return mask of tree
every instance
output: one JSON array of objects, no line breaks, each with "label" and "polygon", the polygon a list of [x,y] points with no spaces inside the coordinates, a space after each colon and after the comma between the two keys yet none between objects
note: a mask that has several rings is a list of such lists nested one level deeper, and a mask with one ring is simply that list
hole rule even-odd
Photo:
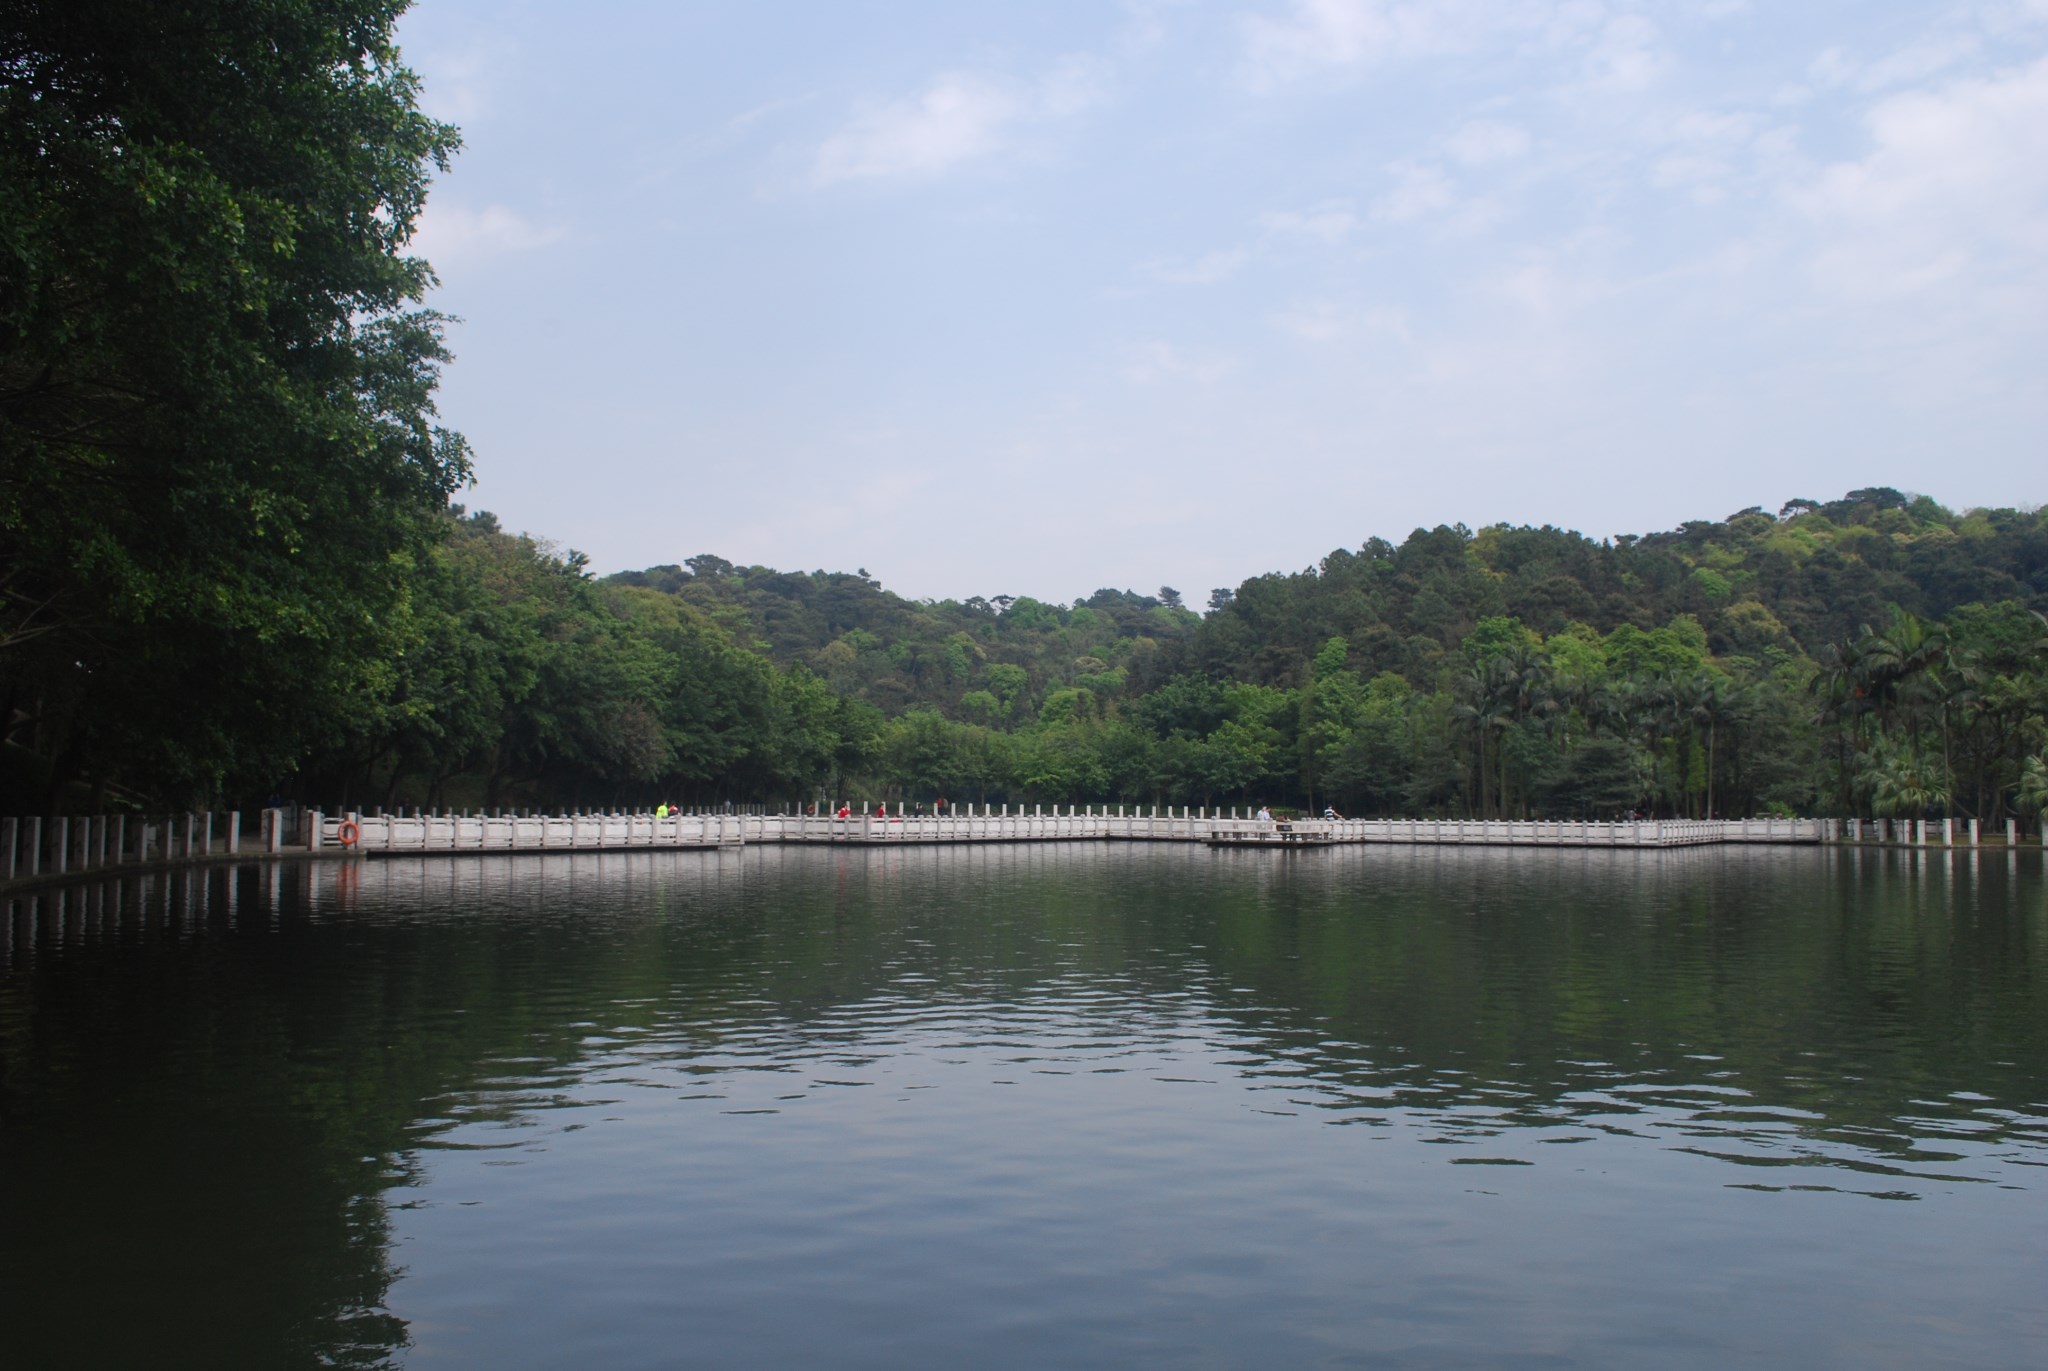
[{"label": "tree", "polygon": [[2039,815],[2048,810],[2048,755],[2037,755],[2026,759],[2023,766],[2017,797],[2018,806],[2024,811]]},{"label": "tree", "polygon": [[468,465],[462,440],[433,424],[443,320],[417,306],[432,278],[427,263],[404,254],[434,170],[446,167],[458,135],[416,110],[417,83],[390,42],[402,0],[289,0],[262,6],[214,0],[159,6],[112,0],[16,0],[0,20],[0,682],[36,720],[34,743],[51,761],[51,801],[73,775],[98,776],[194,799],[272,780],[295,764],[402,639],[408,583]]}]

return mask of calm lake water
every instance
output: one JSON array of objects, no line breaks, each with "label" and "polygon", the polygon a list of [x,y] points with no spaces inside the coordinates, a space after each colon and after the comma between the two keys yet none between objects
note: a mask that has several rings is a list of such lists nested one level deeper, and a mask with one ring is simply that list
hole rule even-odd
[{"label": "calm lake water", "polygon": [[11,909],[0,979],[0,1354],[12,1368],[1292,1367],[2032,1367],[2048,1354],[2048,898],[2039,855],[1964,857],[1813,849],[1636,853],[1342,849],[1283,854],[1077,844],[1044,847],[500,857],[272,867],[110,885]]}]

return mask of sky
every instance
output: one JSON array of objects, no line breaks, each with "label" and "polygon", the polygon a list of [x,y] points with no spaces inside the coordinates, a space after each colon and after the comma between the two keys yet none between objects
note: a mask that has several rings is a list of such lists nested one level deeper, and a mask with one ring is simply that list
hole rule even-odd
[{"label": "sky", "polygon": [[1556,524],[1601,538],[1886,484],[1961,508],[2048,500],[2048,0],[1944,4],[1838,0],[1296,0],[979,3],[500,3],[418,0],[398,33],[428,111],[463,128],[465,148],[434,189],[414,243],[441,277],[432,305],[457,317],[440,411],[475,446],[478,484],[462,498],[611,571],[714,555],[793,570],[863,570],[914,599],[1023,594],[1065,602],[1106,586],[1187,596],[1435,524]]}]

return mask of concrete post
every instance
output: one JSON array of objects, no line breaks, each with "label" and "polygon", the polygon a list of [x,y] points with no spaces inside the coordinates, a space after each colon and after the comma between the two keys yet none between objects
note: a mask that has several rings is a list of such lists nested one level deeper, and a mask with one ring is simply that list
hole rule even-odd
[{"label": "concrete post", "polygon": [[2005,822],[2005,832],[2006,844],[2009,850],[2017,846],[2017,824],[2015,819],[2009,818]]},{"label": "concrete post", "polygon": [[228,819],[226,838],[226,851],[228,855],[237,855],[239,851],[240,819],[240,811],[230,811]]},{"label": "concrete post", "polygon": [[60,875],[65,874],[68,868],[69,850],[69,821],[67,817],[60,816],[53,819],[52,845],[55,861],[54,871]]},{"label": "concrete post", "polygon": [[1973,848],[1979,847],[1980,827],[1980,821],[1975,817],[1968,819],[1968,845]]},{"label": "concrete post", "polygon": [[323,816],[321,812],[316,810],[308,810],[305,819],[308,831],[307,836],[307,844],[309,851],[317,852],[322,847],[322,832]]},{"label": "concrete post", "polygon": [[4,870],[4,879],[8,881],[14,880],[17,872],[17,845],[19,824],[17,819],[11,818],[0,819],[0,848],[4,848],[4,865],[0,865],[0,870]]},{"label": "concrete post", "polygon": [[1912,821],[1914,836],[1914,840],[1918,846],[1927,847],[1927,825],[1925,819],[1916,819]]},{"label": "concrete post", "polygon": [[30,818],[29,824],[27,848],[28,862],[28,876],[35,876],[40,874],[42,867],[43,820],[38,816]]}]

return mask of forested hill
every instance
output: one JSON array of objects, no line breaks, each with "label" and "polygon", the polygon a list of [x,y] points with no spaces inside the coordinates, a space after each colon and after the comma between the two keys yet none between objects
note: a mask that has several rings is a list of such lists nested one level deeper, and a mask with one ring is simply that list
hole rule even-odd
[{"label": "forested hill", "polygon": [[610,583],[674,593],[782,665],[808,665],[840,692],[860,696],[890,714],[924,704],[985,722],[1008,714],[1009,707],[1054,685],[1073,685],[1111,696],[1121,694],[1134,678],[1149,679],[1177,671],[1202,620],[1168,587],[1157,597],[1104,588],[1067,606],[1009,594],[938,602],[912,601],[886,590],[864,570],[853,573],[787,573],[764,567],[738,567],[714,555],[703,555],[675,565],[613,575]]},{"label": "forested hill", "polygon": [[1759,664],[1821,657],[1897,607],[1921,619],[1942,619],[1961,605],[2006,602],[2048,610],[2048,514],[2010,510],[1949,511],[1928,498],[1875,487],[1827,503],[1793,500],[1774,515],[1758,507],[1670,531],[1600,540],[1549,526],[1416,529],[1397,547],[1377,537],[1298,573],[1271,573],[1209,594],[1206,618],[1188,611],[1171,587],[1154,596],[1105,588],[1065,606],[1019,596],[914,602],[886,590],[866,573],[794,573],[735,565],[712,554],[608,579],[678,594],[784,665],[801,663],[892,714],[923,703],[967,719],[986,719],[1011,696],[1074,685],[1104,697],[1142,693],[1184,672],[1272,686],[1296,687],[1318,651],[1334,637],[1346,640],[1348,668],[1370,676],[1391,670],[1424,687],[1485,619],[1508,617],[1545,639],[1576,627],[1604,638],[1625,624],[1647,632],[1691,615],[1711,655]]},{"label": "forested hill", "polygon": [[1549,815],[1805,812],[1973,815],[1993,823],[2048,803],[2048,523],[2038,511],[1949,509],[1879,487],[1607,541],[1553,528],[1444,526],[1332,553],[1302,572],[1266,574],[1209,595],[1206,615],[1184,608],[1179,594],[1101,590],[1064,606],[1024,597],[911,602],[868,576],[740,568],[714,556],[609,578],[613,593],[652,597],[691,612],[796,680],[821,682],[841,705],[837,759],[824,784],[856,796],[1213,802],[1254,797],[1382,814]]}]

